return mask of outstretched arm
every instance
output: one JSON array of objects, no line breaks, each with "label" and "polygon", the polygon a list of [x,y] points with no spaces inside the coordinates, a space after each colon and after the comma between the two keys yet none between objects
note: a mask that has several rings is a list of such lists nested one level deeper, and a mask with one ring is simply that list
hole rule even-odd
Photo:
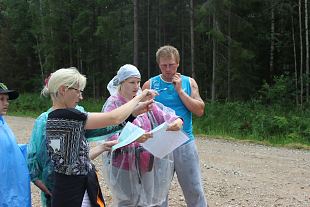
[{"label": "outstretched arm", "polygon": [[139,95],[135,97],[131,100],[125,104],[113,110],[114,111],[99,113],[89,113],[88,116],[85,127],[85,129],[93,129],[100,128],[111,125],[117,125],[124,121],[134,110],[135,108],[138,104],[143,98],[152,98],[154,97],[154,93],[150,90],[144,90],[141,95]]},{"label": "outstretched arm", "polygon": [[107,141],[101,144],[96,146],[90,150],[89,156],[91,160],[95,159],[97,157],[102,153],[105,151],[110,151],[114,145],[118,143],[118,141],[117,140],[113,140],[111,141]]}]

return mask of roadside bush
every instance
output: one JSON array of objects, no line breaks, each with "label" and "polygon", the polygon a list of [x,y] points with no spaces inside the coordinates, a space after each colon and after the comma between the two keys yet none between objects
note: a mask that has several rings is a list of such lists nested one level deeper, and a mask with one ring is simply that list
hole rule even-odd
[{"label": "roadside bush", "polygon": [[[35,118],[43,112],[47,110],[51,107],[51,102],[50,98],[44,97],[37,94],[31,93],[23,93],[25,94],[20,94],[19,98],[15,100],[10,102],[10,106],[9,115],[28,116]],[[104,102],[104,99],[97,99],[89,98],[85,100],[82,100],[79,105],[84,107],[86,111],[94,112],[98,112],[101,111],[102,106]]]},{"label": "roadside bush", "polygon": [[294,103],[295,98],[295,94],[293,78],[286,74],[285,75],[275,76],[274,78],[274,82],[273,84],[269,84],[266,82],[263,83],[262,87],[259,91],[259,98],[262,103],[267,104],[276,104],[281,106],[288,105],[293,105]]},{"label": "roadside bush", "polygon": [[[249,102],[230,102],[222,103],[218,102],[210,103],[206,102],[205,115],[202,117],[194,117],[193,123],[194,133],[201,134],[232,137],[238,139],[248,139],[266,142],[273,144],[277,144],[281,145],[294,143],[310,145],[310,109],[301,110],[297,108],[289,108],[278,104],[274,105],[267,105],[263,104],[259,101],[251,101]],[[38,94],[21,94],[19,98],[11,102],[10,107],[9,114],[12,115],[37,117],[40,114],[48,109],[51,105],[49,98],[40,97]],[[105,99],[95,99],[89,98],[80,103],[87,111],[100,112]]]},{"label": "roadside bush", "polygon": [[274,144],[279,144],[298,143],[310,145],[310,118],[309,120],[310,115],[309,111],[302,111],[298,109],[283,107],[279,105],[273,106],[274,105],[267,106],[257,101],[246,102],[248,103],[237,102],[221,103],[217,102],[213,103],[206,103],[206,109],[205,116],[201,118],[194,118],[195,133],[203,133],[211,135],[219,135],[237,138],[238,139],[250,139],[267,142]]}]

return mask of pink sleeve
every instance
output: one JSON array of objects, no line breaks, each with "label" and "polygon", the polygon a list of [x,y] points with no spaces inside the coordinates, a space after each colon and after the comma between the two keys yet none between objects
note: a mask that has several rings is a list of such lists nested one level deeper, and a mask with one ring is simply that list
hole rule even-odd
[{"label": "pink sleeve", "polygon": [[123,103],[117,98],[119,97],[114,96],[110,96],[106,101],[104,105],[104,107],[103,111],[105,112],[109,112],[119,107],[125,103]]},{"label": "pink sleeve", "polygon": [[152,110],[156,120],[157,120],[158,124],[161,124],[165,122],[170,123],[174,121],[178,118],[179,118],[179,117],[172,113],[169,113],[164,111],[155,104],[154,103]]}]

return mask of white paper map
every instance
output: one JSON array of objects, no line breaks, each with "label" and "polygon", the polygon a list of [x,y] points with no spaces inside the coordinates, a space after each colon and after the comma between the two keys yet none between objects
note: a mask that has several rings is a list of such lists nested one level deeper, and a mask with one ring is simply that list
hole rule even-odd
[{"label": "white paper map", "polygon": [[171,152],[184,143],[189,139],[185,133],[181,130],[177,131],[166,131],[166,130],[168,126],[166,122],[151,130],[152,134],[153,132],[153,138],[148,139],[147,141],[141,144],[142,146],[152,154],[157,157],[161,159]]},{"label": "white paper map", "polygon": [[121,132],[118,139],[118,144],[117,144],[112,147],[112,151],[116,150],[117,149],[127,145],[133,142],[145,133],[145,130],[131,123],[132,122],[127,122],[125,126]]},{"label": "white paper map", "polygon": [[[169,125],[165,122],[157,127],[150,131],[153,135],[153,137],[149,139],[145,142],[140,144],[148,151],[155,156],[161,159],[178,147],[184,143],[189,139],[185,133],[181,130],[177,131],[166,131]],[[114,145],[112,148],[113,151],[117,149],[125,146],[133,142],[145,133],[145,130],[135,125],[130,122],[127,122],[120,135],[118,139],[118,144]]]}]

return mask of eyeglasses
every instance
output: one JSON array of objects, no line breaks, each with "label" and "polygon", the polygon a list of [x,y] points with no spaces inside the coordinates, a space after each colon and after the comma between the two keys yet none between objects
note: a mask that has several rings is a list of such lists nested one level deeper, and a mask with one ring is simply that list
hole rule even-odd
[{"label": "eyeglasses", "polygon": [[84,91],[73,87],[68,87],[68,89],[72,89],[76,91],[77,91],[81,96],[83,92]]},{"label": "eyeglasses", "polygon": [[169,64],[160,64],[159,66],[162,68],[169,68],[177,66],[177,64],[176,63],[173,63]]}]

